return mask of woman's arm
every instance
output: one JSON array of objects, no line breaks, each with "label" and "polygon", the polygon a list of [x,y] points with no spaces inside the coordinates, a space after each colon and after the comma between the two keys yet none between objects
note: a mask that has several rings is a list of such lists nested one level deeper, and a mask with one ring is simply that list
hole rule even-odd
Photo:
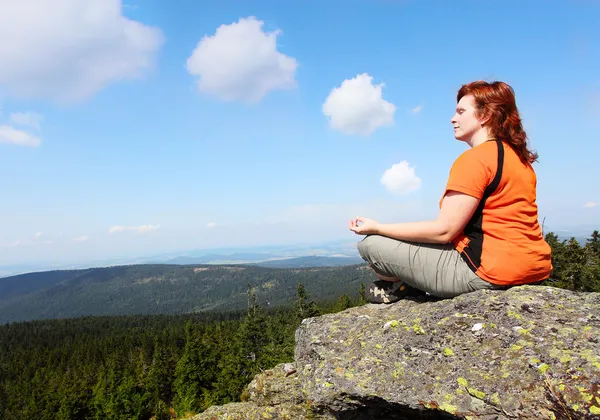
[{"label": "woman's arm", "polygon": [[[448,191],[443,200],[438,218],[434,221],[413,222],[390,224],[381,224],[369,219],[358,217],[351,222],[350,229],[359,234],[376,234],[407,241],[444,244],[449,242],[462,231],[476,210],[480,200],[472,196],[456,191]],[[362,226],[358,226],[358,222],[363,222]]]}]

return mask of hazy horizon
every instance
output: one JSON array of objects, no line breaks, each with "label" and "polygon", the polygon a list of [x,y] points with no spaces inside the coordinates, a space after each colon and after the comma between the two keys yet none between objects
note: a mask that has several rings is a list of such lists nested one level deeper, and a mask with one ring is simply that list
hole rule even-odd
[{"label": "hazy horizon", "polygon": [[[355,235],[342,239],[336,239],[321,241],[294,242],[296,243],[285,242],[256,245],[179,249],[176,250],[136,255],[112,255],[104,258],[72,259],[40,261],[25,261],[15,264],[0,264],[0,278],[37,271],[35,272],[57,269],[101,267],[115,265],[157,263],[163,263],[167,260],[188,256],[196,257],[210,254],[229,255],[247,252],[264,253],[266,257],[275,254],[277,259],[292,258],[303,256],[338,256],[359,257],[355,244],[363,238]],[[546,233],[552,231],[562,240],[567,240],[574,236],[582,244],[590,237],[592,232],[600,229],[586,226],[577,228],[561,230],[553,230],[547,229]],[[590,228],[588,233],[586,228]]]}]

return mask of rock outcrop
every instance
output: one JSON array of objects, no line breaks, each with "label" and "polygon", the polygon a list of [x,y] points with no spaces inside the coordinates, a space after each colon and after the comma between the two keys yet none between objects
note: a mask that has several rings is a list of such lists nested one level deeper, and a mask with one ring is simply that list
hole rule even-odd
[{"label": "rock outcrop", "polygon": [[245,392],[245,402],[210,408],[195,419],[490,419],[600,419],[600,293],[577,293],[545,286],[519,286],[506,291],[482,290],[447,300],[431,301],[405,300],[389,305],[366,305],[338,313],[304,320],[296,334],[295,363],[282,365],[256,376]]}]

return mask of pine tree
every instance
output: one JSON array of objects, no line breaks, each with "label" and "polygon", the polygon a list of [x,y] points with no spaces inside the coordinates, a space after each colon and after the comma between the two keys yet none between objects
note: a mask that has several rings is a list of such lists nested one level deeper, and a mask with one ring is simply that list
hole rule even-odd
[{"label": "pine tree", "polygon": [[584,277],[585,271],[585,255],[580,245],[576,239],[573,236],[567,243],[564,250],[566,262],[562,275],[562,279],[566,286],[569,290],[580,291],[584,290],[585,281]]},{"label": "pine tree", "polygon": [[116,418],[124,420],[129,419],[140,419],[150,417],[149,400],[149,395],[137,385],[133,371],[125,372],[113,398],[112,403],[113,410],[117,414]]},{"label": "pine tree", "polygon": [[[58,385],[62,375],[51,376],[53,372],[48,368],[42,368],[36,372],[32,379],[28,381],[28,387],[23,390],[25,395],[22,396],[24,404],[23,410],[23,414],[27,416],[26,418],[52,419],[60,407],[60,397]],[[23,380],[27,380],[25,377]]]},{"label": "pine tree", "polygon": [[237,334],[231,338],[227,351],[220,360],[218,364],[219,375],[215,384],[215,388],[214,397],[217,404],[224,404],[239,401],[243,387],[249,382],[246,381],[247,369],[245,361],[239,356],[242,354],[241,343]]},{"label": "pine tree", "polygon": [[266,323],[266,317],[262,308],[258,305],[255,293],[248,283],[248,311],[246,317],[240,326],[240,335],[242,347],[242,357],[247,362],[250,371],[246,379],[251,379],[258,370],[258,366],[264,347],[268,342]]},{"label": "pine tree", "polygon": [[95,418],[100,419],[110,418],[117,419],[145,418],[150,416],[150,405],[149,396],[141,386],[136,383],[135,373],[133,364],[127,366],[124,351],[114,352],[107,365],[104,386],[102,382],[97,383],[94,389],[94,395],[93,402],[95,409]]},{"label": "pine tree", "polygon": [[264,365],[269,367],[274,366],[280,363],[289,362],[293,361],[295,342],[295,331],[297,327],[296,322],[290,318],[290,311],[278,309],[275,313],[271,313],[266,319],[267,323],[267,333],[268,343],[263,349],[262,360]]},{"label": "pine tree", "polygon": [[243,387],[248,384],[264,365],[264,352],[268,341],[265,315],[261,307],[257,304],[255,294],[250,285],[247,284],[248,307],[246,317],[240,325],[233,339],[228,340],[227,349],[219,363],[221,371],[217,381],[216,394],[220,404],[236,401],[239,401]]},{"label": "pine tree", "polygon": [[546,242],[550,245],[551,249],[551,258],[553,269],[551,275],[552,280],[558,283],[555,285],[561,288],[564,283],[563,276],[563,272],[565,268],[566,259],[565,250],[566,245],[566,241],[559,241],[558,237],[555,233],[551,232],[545,236]]},{"label": "pine tree", "polygon": [[591,237],[587,239],[585,246],[582,248],[585,255],[584,280],[584,290],[587,291],[600,292],[600,235],[597,230],[592,233]]},{"label": "pine tree", "polygon": [[215,368],[216,362],[210,348],[203,339],[201,332],[195,330],[190,321],[186,326],[186,342],[184,351],[176,366],[174,386],[175,396],[174,403],[176,411],[179,415],[183,415],[187,413],[197,413],[209,407],[205,402],[205,397],[209,394],[212,389],[212,383],[215,378]]},{"label": "pine tree", "polygon": [[343,294],[339,299],[336,306],[336,310],[338,311],[342,311],[347,309],[353,306],[352,302],[347,294]]},{"label": "pine tree", "polygon": [[155,337],[154,342],[154,348],[152,362],[150,366],[145,386],[150,396],[150,407],[152,414],[154,414],[157,420],[168,419],[168,408],[172,398],[170,374],[168,367],[168,356],[166,348],[163,342],[159,337]]},{"label": "pine tree", "polygon": [[301,322],[304,319],[320,315],[319,309],[314,301],[310,300],[310,295],[305,289],[303,283],[298,283],[297,287],[296,298],[294,305],[294,310],[296,318]]},{"label": "pine tree", "polygon": [[586,244],[596,256],[600,256],[600,234],[598,230],[595,230],[592,234],[590,238],[587,239]]},{"label": "pine tree", "polygon": [[108,399],[107,392],[107,385],[106,370],[104,366],[100,364],[98,372],[98,377],[97,381],[92,390],[92,396],[91,407],[93,414],[93,418],[97,420],[105,419],[106,418],[110,418],[110,414],[107,409]]},{"label": "pine tree", "polygon": [[76,376],[71,370],[68,374],[63,375],[63,377],[60,392],[60,407],[56,416],[57,418],[62,419],[82,420],[91,417],[91,412],[89,406],[89,396],[87,392],[86,384],[83,383],[84,378]]},{"label": "pine tree", "polygon": [[361,282],[358,294],[358,305],[360,306],[364,305],[369,302],[368,301],[366,296],[366,292],[364,283],[362,282]]},{"label": "pine tree", "polygon": [[134,376],[136,385],[142,387],[146,382],[149,366],[146,360],[146,356],[142,346],[141,348],[135,349],[134,353],[135,357],[134,366]]},{"label": "pine tree", "polygon": [[7,402],[7,394],[5,388],[5,383],[7,382],[5,379],[7,373],[4,372],[4,369],[2,364],[0,362],[0,418],[6,418]]}]

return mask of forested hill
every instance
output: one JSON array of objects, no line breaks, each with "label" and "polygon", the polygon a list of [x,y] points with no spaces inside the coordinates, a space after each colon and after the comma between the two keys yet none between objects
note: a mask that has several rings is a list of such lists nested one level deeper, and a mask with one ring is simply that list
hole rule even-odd
[{"label": "forested hill", "polygon": [[[375,277],[365,264],[328,267],[263,267],[256,265],[160,265],[144,264],[138,265],[31,273],[0,279],[0,323],[41,319],[66,318],[95,315],[174,314],[216,310],[225,311],[246,308],[248,283],[255,290],[258,301],[267,308],[291,304],[298,284],[302,283],[310,294],[318,301],[329,301],[337,299],[344,294],[356,296],[361,283],[369,284]],[[547,234],[546,239],[552,249],[553,271],[551,285],[577,291],[600,291],[600,232],[594,231],[584,245],[573,239],[560,241],[554,233]],[[283,261],[272,263],[303,265],[314,261],[300,258],[296,261]]]},{"label": "forested hill", "polygon": [[291,304],[294,298],[297,285],[301,282],[314,298],[322,301],[338,299],[341,294],[356,295],[362,282],[368,284],[374,277],[365,264],[336,267],[286,268],[270,268],[251,265],[149,265],[145,264],[80,270],[66,270],[32,273],[0,279],[0,323],[40,319],[67,318],[95,315],[170,314],[214,310],[225,311],[245,308],[247,304],[247,286],[254,288],[259,302],[267,307]]}]

